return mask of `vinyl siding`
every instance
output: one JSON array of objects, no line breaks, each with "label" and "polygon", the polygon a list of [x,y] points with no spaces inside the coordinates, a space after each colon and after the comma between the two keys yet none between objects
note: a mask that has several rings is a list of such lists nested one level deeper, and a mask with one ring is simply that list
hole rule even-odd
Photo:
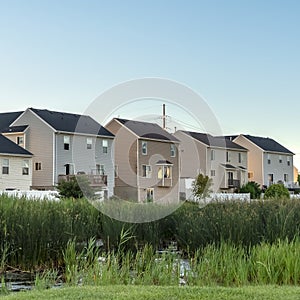
[{"label": "vinyl siding", "polygon": [[240,145],[249,150],[248,153],[248,172],[253,172],[253,178],[252,178],[248,180],[254,181],[260,184],[261,186],[264,185],[263,164],[263,151],[257,146],[244,137],[243,136],[239,136],[233,141],[236,143]]},{"label": "vinyl siding", "polygon": [[[107,184],[108,192],[108,196],[113,196],[114,180],[114,146],[112,138],[93,137],[82,135],[71,135],[61,133],[55,135],[56,163],[55,181],[58,182],[58,175],[62,175],[66,174],[65,167],[66,164],[74,164],[75,174],[79,172],[83,172],[87,174],[95,174],[96,168],[96,164],[104,165],[105,176],[107,174],[108,186]],[[70,146],[69,150],[64,150],[64,136],[70,136]],[[108,149],[107,153],[103,153],[102,142],[104,138],[108,141]],[[87,150],[87,139],[88,137],[92,139],[92,148]]]},{"label": "vinyl siding", "polygon": [[200,173],[207,174],[206,151],[207,146],[201,144],[191,137],[183,132],[178,131],[173,135],[180,140],[181,174],[180,176],[183,178],[194,178]]},{"label": "vinyl siding", "polygon": [[[139,139],[139,173],[140,201],[146,200],[146,188],[154,188],[154,200],[161,202],[174,202],[178,201],[179,195],[179,155],[180,153],[177,148],[175,157],[171,157],[171,142],[163,142]],[[173,164],[172,169],[172,187],[162,187],[158,186],[160,179],[158,179],[158,173],[159,167],[156,163],[160,160],[167,160]],[[142,177],[142,165],[150,165],[152,170],[152,174],[151,178]],[[147,141],[147,155],[142,154],[142,141]],[[173,144],[178,147],[179,147],[179,144]]]},{"label": "vinyl siding", "polygon": [[[132,191],[132,186],[135,190],[137,187],[137,137],[132,133],[123,127],[115,120],[111,121],[106,127],[106,128],[115,135],[114,145],[115,153],[115,163],[118,167],[118,176],[115,180],[115,194],[120,197],[124,197],[124,195],[128,195],[128,197],[133,197],[138,194]],[[124,188],[124,192],[122,192],[122,188]],[[132,199],[136,200],[137,198]]]},{"label": "vinyl siding", "polygon": [[[292,155],[288,155],[276,153],[272,153],[264,152],[263,156],[264,174],[264,179],[263,184],[267,186],[269,186],[268,178],[268,174],[273,174],[273,183],[278,183],[278,181],[280,181],[284,182],[284,174],[288,174],[288,178],[289,178],[288,182],[293,182],[293,157]],[[287,157],[291,158],[290,159],[290,166],[288,166],[287,161]],[[282,161],[280,164],[279,161],[279,156],[281,156]],[[268,158],[269,156],[271,162],[269,165],[268,162]]]},{"label": "vinyl siding", "polygon": [[[32,159],[30,158],[16,157],[10,156],[0,155],[0,190],[11,189],[16,189],[24,191],[26,190],[30,190],[30,188],[32,184]],[[9,174],[2,174],[2,159],[9,159]],[[22,171],[23,163],[24,159],[29,161],[29,175],[22,175]]]},{"label": "vinyl siding", "polygon": [[[179,198],[179,152],[176,153],[176,157],[171,157],[170,144],[172,143],[147,140],[148,151],[146,156],[141,154],[141,143],[142,139],[138,139],[136,135],[126,128],[119,124],[116,120],[113,120],[105,127],[115,135],[115,163],[118,167],[118,178],[115,179],[115,194],[123,199],[143,201],[146,199],[146,189],[153,187],[154,189],[154,201],[171,202]],[[158,168],[155,163],[159,160],[168,160],[174,164],[172,176],[173,180],[172,187],[158,187],[157,184],[158,180],[157,176]],[[143,163],[147,165],[151,164],[152,170],[152,178],[142,178],[142,167]]]},{"label": "vinyl siding", "polygon": [[33,187],[44,187],[48,188],[53,186],[53,130],[33,113],[29,110],[26,110],[22,116],[13,123],[13,125],[29,125],[29,127],[26,131],[26,149],[34,155],[33,160],[33,167],[37,161],[42,163],[42,170],[37,171],[33,168],[32,175],[33,173],[32,183]]}]

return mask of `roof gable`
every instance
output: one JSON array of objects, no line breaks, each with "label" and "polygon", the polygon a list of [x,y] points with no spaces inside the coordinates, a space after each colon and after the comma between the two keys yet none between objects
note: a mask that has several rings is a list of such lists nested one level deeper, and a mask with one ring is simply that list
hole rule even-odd
[{"label": "roof gable", "polygon": [[23,112],[21,111],[17,112],[1,113],[0,114],[0,130],[1,130],[10,126]]},{"label": "roof gable", "polygon": [[172,142],[179,142],[179,141],[176,137],[169,133],[165,130],[161,128],[158,124],[133,120],[129,120],[125,119],[115,118],[115,120],[116,120],[122,124],[122,125],[130,130],[140,138],[143,138],[157,140]]},{"label": "roof gable", "polygon": [[87,134],[104,136],[111,137],[115,137],[112,133],[102,126],[92,118],[90,116],[68,113],[45,110],[30,108],[30,110],[36,114],[55,130],[61,132],[76,133]]},{"label": "roof gable", "polygon": [[247,149],[239,145],[224,137],[215,137],[207,133],[192,132],[188,131],[182,131],[185,133],[195,139],[201,142],[209,147],[215,147],[227,149],[234,149],[243,151],[247,151]]},{"label": "roof gable", "polygon": [[1,133],[0,135],[0,153],[2,154],[17,155],[21,155],[32,156],[32,154],[30,152],[23,148],[18,145],[2,135]]},{"label": "roof gable", "polygon": [[248,135],[241,135],[243,136],[252,142],[265,151],[282,153],[294,155],[294,153],[289,150],[274,140],[270,138],[260,137]]}]

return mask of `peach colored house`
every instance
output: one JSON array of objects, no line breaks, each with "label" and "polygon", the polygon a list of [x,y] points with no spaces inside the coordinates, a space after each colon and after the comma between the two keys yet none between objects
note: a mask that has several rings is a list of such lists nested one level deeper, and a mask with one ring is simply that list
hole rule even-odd
[{"label": "peach colored house", "polygon": [[139,121],[113,118],[105,127],[115,135],[115,195],[123,199],[141,202],[169,202],[178,201],[179,197],[179,150],[178,152],[179,141],[172,135],[163,129],[158,124]]}]

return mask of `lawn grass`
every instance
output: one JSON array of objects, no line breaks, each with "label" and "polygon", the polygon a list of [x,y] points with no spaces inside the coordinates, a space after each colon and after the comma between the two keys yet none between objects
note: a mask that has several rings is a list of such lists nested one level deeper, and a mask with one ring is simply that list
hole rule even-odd
[{"label": "lawn grass", "polygon": [[271,300],[276,299],[293,300],[299,299],[300,291],[300,287],[280,286],[274,286],[270,285],[262,286],[248,286],[231,288],[225,287],[173,287],[167,286],[165,287],[155,286],[110,285],[112,286],[96,286],[70,287],[55,289],[43,290],[41,291],[37,290],[25,292],[12,293],[2,298],[6,300],[25,300],[29,299],[33,300],[54,299],[58,299],[62,300],[67,299],[79,299],[84,300],[93,299],[114,300],[112,299],[124,300],[133,300],[164,299],[169,300],[192,299],[219,300],[224,299],[259,300]]}]

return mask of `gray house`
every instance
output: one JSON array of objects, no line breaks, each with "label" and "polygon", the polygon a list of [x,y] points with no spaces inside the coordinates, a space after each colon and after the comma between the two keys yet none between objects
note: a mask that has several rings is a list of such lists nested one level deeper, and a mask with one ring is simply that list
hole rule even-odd
[{"label": "gray house", "polygon": [[254,181],[258,183],[262,186],[269,186],[274,183],[283,182],[288,187],[292,188],[294,183],[293,156],[295,154],[276,141],[270,138],[239,134],[241,135],[227,137],[236,143],[248,149],[248,172],[249,181]]},{"label": "gray house", "polygon": [[178,152],[179,141],[172,135],[163,129],[158,124],[139,121],[116,118],[110,121],[105,127],[115,135],[115,161],[116,165],[115,194],[123,199],[134,200],[141,202],[150,201],[166,203],[175,202],[179,200],[179,150]]},{"label": "gray house", "polygon": [[16,143],[22,146],[33,154],[33,168],[32,189],[53,189],[60,179],[64,179],[68,180],[72,175],[81,174],[86,174],[95,188],[107,190],[108,196],[113,195],[114,179],[114,161],[113,163],[114,152],[113,145],[114,135],[89,116],[59,112],[30,108],[17,116],[15,120],[10,124],[8,128],[2,128],[2,134]]},{"label": "gray house", "polygon": [[190,178],[194,179],[200,173],[211,178],[213,183],[212,190],[215,192],[225,191],[232,192],[247,182],[247,149],[223,137],[215,137],[209,134],[196,132],[184,131],[179,130],[174,133],[175,137],[179,139],[181,143],[181,178],[186,179]]}]

